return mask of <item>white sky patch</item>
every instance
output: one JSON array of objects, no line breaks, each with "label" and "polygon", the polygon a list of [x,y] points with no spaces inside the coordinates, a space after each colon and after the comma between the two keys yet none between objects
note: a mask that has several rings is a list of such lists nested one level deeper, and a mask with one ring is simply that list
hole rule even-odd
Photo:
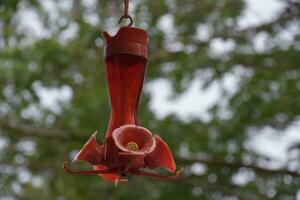
[{"label": "white sky patch", "polygon": [[60,42],[62,43],[66,43],[74,38],[75,38],[75,37],[78,32],[79,28],[77,23],[73,22],[69,23],[68,27],[63,31],[61,33],[59,37]]},{"label": "white sky patch", "polygon": [[241,168],[237,173],[233,175],[232,180],[233,183],[237,185],[242,185],[242,186],[246,185],[250,182],[254,180],[255,180],[255,174],[252,170],[245,168]]},{"label": "white sky patch", "polygon": [[21,114],[22,118],[27,119],[41,119],[43,115],[39,105],[35,104],[31,103],[33,104],[28,105],[24,110],[22,110]]},{"label": "white sky patch", "polygon": [[8,147],[9,143],[8,139],[3,137],[0,137],[0,151],[1,151]]},{"label": "white sky patch", "polygon": [[95,7],[95,6],[97,2],[97,0],[82,0],[82,3],[85,7],[90,8]]},{"label": "white sky patch", "polygon": [[59,0],[59,4],[57,4],[58,7],[65,11],[70,11],[73,6],[74,0]]},{"label": "white sky patch", "polygon": [[300,26],[298,21],[293,23],[292,23],[285,29],[280,30],[274,39],[274,43],[281,47],[282,49],[286,49],[288,48],[295,43],[295,37],[297,37],[300,33]]},{"label": "white sky patch", "polygon": [[42,86],[41,82],[38,81],[33,84],[33,88],[40,100],[40,103],[43,108],[48,109],[57,114],[60,114],[62,111],[62,105],[67,105],[72,98],[73,94],[73,92],[70,86],[64,85],[60,87],[51,88],[47,88],[43,86]]},{"label": "white sky patch", "polygon": [[[58,20],[59,16],[58,4],[54,3],[56,2],[52,0],[39,0],[40,5],[43,7],[44,11],[49,14],[50,20],[53,23]],[[65,1],[62,1],[62,5],[66,5],[63,2]]]},{"label": "white sky patch", "polygon": [[171,30],[172,31],[175,32],[174,27],[174,16],[171,14],[166,14],[162,16],[161,16],[159,20],[158,21],[157,26],[158,30],[162,31],[165,35],[169,35]]},{"label": "white sky patch", "polygon": [[299,189],[296,195],[296,200],[300,200],[300,191]]},{"label": "white sky patch", "polygon": [[201,163],[195,163],[191,165],[191,172],[196,175],[201,176],[199,175],[204,175],[207,171],[207,166]]},{"label": "white sky patch", "polygon": [[164,45],[163,45],[168,51],[172,52],[181,51],[184,47],[183,43],[177,42],[175,40],[177,32],[175,28],[174,21],[174,15],[170,14],[166,14],[162,16],[161,16],[157,23],[157,29],[162,32],[164,33]]},{"label": "white sky patch", "polygon": [[200,24],[197,28],[196,35],[196,39],[197,39],[202,42],[208,41],[212,35],[213,34],[213,30],[211,25],[207,24]]},{"label": "white sky patch", "polygon": [[98,16],[97,13],[97,0],[82,0],[82,3],[85,8],[86,8],[84,14],[83,19],[88,23],[92,25],[96,26],[98,25],[100,21]]},{"label": "white sky patch", "polygon": [[170,52],[178,52],[183,50],[184,48],[184,44],[180,42],[175,42],[171,43],[167,43],[164,45],[166,49]]},{"label": "white sky patch", "polygon": [[32,177],[32,175],[28,170],[24,168],[20,168],[18,171],[17,176],[20,183],[28,183]]},{"label": "white sky patch", "polygon": [[11,111],[11,108],[9,104],[5,102],[5,103],[0,104],[0,116],[2,116],[6,114]]},{"label": "white sky patch", "polygon": [[48,15],[50,19],[49,18],[51,25],[51,32],[55,32],[56,31],[57,23],[64,26],[68,27],[60,33],[59,37],[59,41],[64,44],[66,43],[75,37],[77,33],[79,28],[77,23],[73,22],[68,22],[68,21],[64,16],[60,15],[60,10],[63,11],[70,11],[73,5],[73,0],[61,0],[57,3],[51,0],[39,0],[43,8]]},{"label": "white sky patch", "polygon": [[94,14],[87,14],[83,16],[85,17],[83,17],[86,22],[90,24],[95,26],[99,24],[100,21],[97,14],[93,13]]},{"label": "white sky patch", "polygon": [[215,104],[218,98],[219,94],[215,84],[204,91],[199,90],[203,84],[198,80],[194,80],[188,90],[181,95],[175,99],[170,99],[172,92],[171,83],[165,79],[157,79],[147,85],[147,89],[151,95],[150,109],[154,112],[159,119],[161,119],[171,114],[175,114],[179,116],[181,120],[186,121],[193,115],[197,115],[202,121],[208,121],[212,118],[206,110]]},{"label": "white sky patch", "polygon": [[[240,66],[236,66],[232,72],[225,74],[223,78],[210,84],[207,88],[203,88],[204,84],[205,77],[210,75],[210,71],[204,71],[204,70],[199,73],[199,77],[193,80],[188,90],[179,96],[173,99],[169,98],[173,95],[171,84],[168,80],[164,79],[158,79],[147,84],[145,90],[151,94],[150,108],[160,120],[170,114],[175,114],[179,116],[181,120],[188,121],[192,118],[196,117],[206,122],[212,119],[212,117],[209,112],[210,108],[219,102],[223,102],[225,107],[226,105],[224,103],[226,99],[223,94],[224,89],[226,91],[229,97],[237,91],[238,87],[238,83],[241,75],[244,71]],[[224,112],[226,109],[224,107]]]},{"label": "white sky patch", "polygon": [[246,6],[245,10],[244,11],[238,21],[238,24],[239,28],[246,28],[250,26],[254,26],[271,21],[276,17],[277,17],[280,12],[286,7],[286,5],[283,1],[277,0],[245,0]]},{"label": "white sky patch", "polygon": [[56,1],[50,0],[38,0],[40,4],[46,13],[47,13],[50,18],[51,23],[53,23],[53,26],[56,26],[55,23],[56,22],[63,18],[62,17],[60,14],[60,11],[66,12],[70,11],[73,6],[74,0],[59,0],[58,3]]},{"label": "white sky patch", "polygon": [[235,49],[236,46],[234,40],[230,39],[224,40],[220,38],[215,38],[210,42],[209,51],[212,57],[219,56],[224,56],[231,52]]},{"label": "white sky patch", "polygon": [[285,130],[279,131],[267,126],[259,130],[255,128],[249,130],[249,140],[245,144],[246,148],[257,153],[268,157],[275,162],[272,163],[275,165],[269,165],[269,167],[280,167],[288,163],[288,160],[290,156],[289,147],[294,144],[300,142],[300,120],[291,125]]},{"label": "white sky patch", "polygon": [[23,190],[21,186],[17,181],[13,181],[11,185],[11,188],[13,192],[17,194],[21,194],[21,193]]},{"label": "white sky patch", "polygon": [[34,154],[36,150],[36,143],[32,141],[28,140],[21,140],[23,141],[19,141],[16,146],[16,149],[24,154],[29,156]]},{"label": "white sky patch", "polygon": [[254,50],[259,53],[265,52],[272,43],[273,42],[269,42],[270,37],[269,36],[266,32],[261,32],[257,34],[256,35],[253,39],[252,42],[253,42]]},{"label": "white sky patch", "polygon": [[[57,23],[63,24],[67,24],[67,19],[60,15],[60,11],[68,11],[72,8],[73,4],[73,0],[60,0],[58,4],[51,0],[38,0],[42,7],[49,17],[49,28],[46,28],[41,20],[41,17],[36,10],[30,7],[26,3],[22,3],[15,17],[18,25],[17,27],[17,31],[26,35],[26,39],[21,43],[26,45],[38,40],[52,37],[53,32],[57,31]],[[78,25],[73,22],[68,27],[65,31],[62,32],[59,39],[65,42],[73,38],[78,29]]]},{"label": "white sky patch", "polygon": [[44,181],[42,176],[34,176],[31,181],[32,186],[36,188],[39,188],[43,185]]},{"label": "white sky patch", "polygon": [[27,41],[26,42],[30,43],[37,39],[41,39],[50,37],[51,33],[44,27],[36,10],[29,8],[25,5],[21,5],[15,17],[16,21],[18,22],[17,31],[20,33],[24,33],[26,36]]},{"label": "white sky patch", "polygon": [[260,32],[255,35],[252,40],[253,46],[255,51],[259,53],[262,53],[267,51],[276,46],[283,50],[287,49],[291,46],[295,44],[295,38],[300,32],[300,27],[299,23],[295,22],[291,23],[287,26],[287,27],[277,31],[277,33],[275,37],[271,37],[267,32]]}]

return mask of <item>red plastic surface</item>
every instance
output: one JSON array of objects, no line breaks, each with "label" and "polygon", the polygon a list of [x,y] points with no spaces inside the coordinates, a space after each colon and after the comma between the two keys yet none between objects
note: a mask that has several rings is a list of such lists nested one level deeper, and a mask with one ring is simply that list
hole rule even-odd
[{"label": "red plastic surface", "polygon": [[[145,75],[147,62],[146,55],[143,48],[147,49],[147,45],[148,41],[146,32],[141,29],[126,27],[122,27],[116,36],[112,37],[105,33],[103,34],[106,41],[105,66],[111,110],[111,115],[106,134],[103,144],[99,145],[96,140],[96,136],[94,133],[73,160],[74,161],[82,160],[88,162],[93,166],[93,170],[89,171],[72,171],[65,162],[64,169],[73,174],[98,174],[108,181],[119,182],[126,182],[127,180],[122,177],[126,174],[173,180],[180,176],[183,170],[179,170],[174,176],[168,176],[140,171],[144,168],[154,168],[163,167],[171,172],[175,172],[176,166],[171,152],[167,144],[158,136],[153,136],[151,132],[147,129],[139,126],[138,113],[139,103]],[[136,149],[126,149],[128,143],[136,144]],[[132,44],[137,44],[138,48],[132,48]]]}]

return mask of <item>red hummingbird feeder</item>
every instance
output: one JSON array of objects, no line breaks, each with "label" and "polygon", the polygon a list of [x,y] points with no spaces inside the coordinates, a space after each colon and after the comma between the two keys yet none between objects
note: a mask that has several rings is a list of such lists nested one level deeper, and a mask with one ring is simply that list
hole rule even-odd
[{"label": "red hummingbird feeder", "polygon": [[[130,20],[130,25],[121,27],[115,36],[111,36],[105,31],[103,35],[105,41],[104,54],[106,77],[108,87],[111,110],[111,116],[105,138],[102,144],[98,144],[96,140],[96,133],[92,135],[80,151],[75,157],[72,162],[79,161],[84,161],[88,162],[93,166],[93,170],[85,171],[76,171],[70,168],[69,163],[66,161],[63,166],[66,171],[72,174],[96,174],[102,177],[104,180],[116,183],[129,181],[124,177],[128,174],[163,179],[173,180],[179,177],[183,171],[183,167],[175,173],[176,167],[174,159],[168,146],[158,135],[154,135],[146,128],[140,126],[138,118],[138,108],[147,65],[148,53],[148,38],[145,30],[131,27],[133,20],[128,14],[129,0],[125,0],[125,13],[120,19],[119,23],[125,18]],[[160,167],[166,168],[170,172],[175,174],[170,176],[143,171],[142,169],[147,168],[154,169]]]}]

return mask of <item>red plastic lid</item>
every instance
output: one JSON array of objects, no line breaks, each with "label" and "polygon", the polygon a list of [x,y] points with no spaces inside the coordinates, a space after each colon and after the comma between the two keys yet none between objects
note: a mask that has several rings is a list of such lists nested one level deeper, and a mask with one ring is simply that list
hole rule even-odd
[{"label": "red plastic lid", "polygon": [[104,58],[107,58],[109,56],[119,54],[128,54],[132,55],[141,56],[147,59],[148,57],[148,39],[146,31],[142,29],[130,27],[121,27],[118,32],[115,36],[110,36],[107,32],[103,32],[103,36],[105,41],[104,54]]}]

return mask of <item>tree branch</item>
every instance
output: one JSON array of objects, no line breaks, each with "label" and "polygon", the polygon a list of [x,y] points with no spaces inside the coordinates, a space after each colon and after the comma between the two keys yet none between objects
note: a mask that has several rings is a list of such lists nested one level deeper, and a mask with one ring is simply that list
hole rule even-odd
[{"label": "tree branch", "polygon": [[300,173],[295,172],[284,169],[278,169],[276,170],[272,169],[268,169],[260,167],[253,165],[247,165],[240,162],[231,162],[231,163],[220,160],[207,159],[201,158],[189,158],[177,157],[177,159],[176,160],[182,163],[191,164],[198,162],[203,163],[210,166],[221,167],[230,167],[228,168],[233,169],[246,168],[251,169],[257,173],[263,174],[266,175],[290,175],[294,177],[300,177]]},{"label": "tree branch", "polygon": [[0,117],[0,127],[10,131],[14,133],[15,135],[31,137],[42,137],[46,139],[71,140],[69,139],[80,140],[84,140],[88,139],[86,137],[80,136],[72,132],[60,129],[51,128],[35,127],[35,126],[24,123],[17,122],[12,122],[2,117]]},{"label": "tree branch", "polygon": [[[5,129],[19,136],[33,137],[37,137],[46,139],[65,140],[75,140],[83,142],[87,141],[87,137],[80,136],[69,131],[65,130],[39,127],[35,127],[31,125],[23,123],[17,122],[19,123],[12,123],[5,119],[0,117],[0,126]],[[290,175],[294,177],[300,177],[300,173],[295,172],[284,169],[280,169],[276,170],[263,168],[253,165],[246,165],[242,163],[238,162],[234,162],[230,163],[220,160],[206,159],[200,158],[196,158],[176,157],[177,161],[184,164],[194,164],[192,163],[200,162],[210,166],[214,166],[220,168],[225,166],[231,169],[247,168],[261,174],[274,175]]]}]

